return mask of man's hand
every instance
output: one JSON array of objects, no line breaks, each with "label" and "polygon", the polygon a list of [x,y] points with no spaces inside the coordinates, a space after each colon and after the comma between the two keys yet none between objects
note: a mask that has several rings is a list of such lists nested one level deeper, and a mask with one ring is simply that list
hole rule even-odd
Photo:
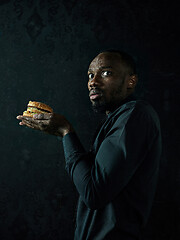
[{"label": "man's hand", "polygon": [[22,121],[18,124],[20,125],[23,125],[33,129],[39,130],[50,134],[62,137],[66,135],[66,134],[74,131],[72,126],[67,120],[64,116],[54,113],[48,113],[46,114],[35,114],[32,119],[32,117],[25,117],[21,115],[17,116],[17,119]]}]

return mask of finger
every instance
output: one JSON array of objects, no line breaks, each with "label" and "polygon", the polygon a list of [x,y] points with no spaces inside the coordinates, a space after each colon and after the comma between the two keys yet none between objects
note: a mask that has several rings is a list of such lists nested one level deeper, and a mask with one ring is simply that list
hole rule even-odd
[{"label": "finger", "polygon": [[52,118],[52,114],[50,113],[44,113],[46,114],[41,113],[39,114],[34,114],[33,117],[34,119],[39,120],[48,120]]},{"label": "finger", "polygon": [[21,120],[23,117],[23,115],[18,115],[16,118],[16,119]]},{"label": "finger", "polygon": [[25,120],[21,120],[23,121],[18,124],[23,125],[25,126],[33,129],[40,130],[40,127],[39,129],[38,125],[32,123]]},{"label": "finger", "polygon": [[23,118],[21,122],[18,124],[23,125],[33,128],[37,127],[37,124],[32,121],[28,120]]},{"label": "finger", "polygon": [[43,131],[46,131],[48,129],[49,125],[49,120],[33,120],[29,121],[29,120],[24,119],[23,118],[22,123],[21,125],[25,125],[31,128]]},{"label": "finger", "polygon": [[16,117],[18,120],[23,120],[32,121],[33,118],[31,117],[26,117],[22,115],[20,115]]},{"label": "finger", "polygon": [[32,129],[41,130],[36,126],[32,125],[28,123],[27,123],[24,125]]},{"label": "finger", "polygon": [[44,118],[44,114],[42,113],[38,114],[35,114],[33,115],[33,119],[39,120],[43,120]]},{"label": "finger", "polygon": [[21,120],[30,124],[36,124],[34,125],[40,124],[38,123],[42,121],[43,120],[39,121],[38,121],[32,117],[30,117],[22,116],[20,120]]}]

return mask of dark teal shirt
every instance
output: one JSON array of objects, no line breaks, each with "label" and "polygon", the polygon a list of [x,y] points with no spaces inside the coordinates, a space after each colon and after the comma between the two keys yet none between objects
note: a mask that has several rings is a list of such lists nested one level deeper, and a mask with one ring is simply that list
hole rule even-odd
[{"label": "dark teal shirt", "polygon": [[64,150],[66,162],[66,169],[75,185],[80,196],[78,203],[75,236],[75,240],[133,240],[138,239],[142,228],[147,222],[153,202],[158,176],[159,165],[161,152],[161,137],[159,120],[157,114],[149,104],[140,100],[130,100],[123,104],[113,112],[109,114],[99,131],[95,139],[93,147],[90,152],[86,152],[75,133],[67,134],[63,139]]}]

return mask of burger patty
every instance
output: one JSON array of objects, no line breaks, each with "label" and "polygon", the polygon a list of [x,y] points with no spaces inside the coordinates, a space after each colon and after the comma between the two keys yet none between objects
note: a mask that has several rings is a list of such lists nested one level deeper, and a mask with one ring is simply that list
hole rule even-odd
[{"label": "burger patty", "polygon": [[29,106],[27,109],[27,112],[38,113],[42,113],[47,112],[45,113],[49,113],[51,112],[43,109],[42,109],[34,107]]}]

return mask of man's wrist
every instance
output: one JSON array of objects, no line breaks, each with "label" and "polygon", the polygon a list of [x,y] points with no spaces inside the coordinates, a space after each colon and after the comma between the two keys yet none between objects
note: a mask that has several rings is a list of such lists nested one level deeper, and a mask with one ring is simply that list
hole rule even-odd
[{"label": "man's wrist", "polygon": [[61,137],[63,137],[69,133],[74,132],[74,130],[71,124],[67,125],[63,130],[62,128],[58,130],[60,131],[58,131]]},{"label": "man's wrist", "polygon": [[68,134],[74,132],[74,130],[72,129],[67,129],[63,131],[62,136],[63,137]]}]

